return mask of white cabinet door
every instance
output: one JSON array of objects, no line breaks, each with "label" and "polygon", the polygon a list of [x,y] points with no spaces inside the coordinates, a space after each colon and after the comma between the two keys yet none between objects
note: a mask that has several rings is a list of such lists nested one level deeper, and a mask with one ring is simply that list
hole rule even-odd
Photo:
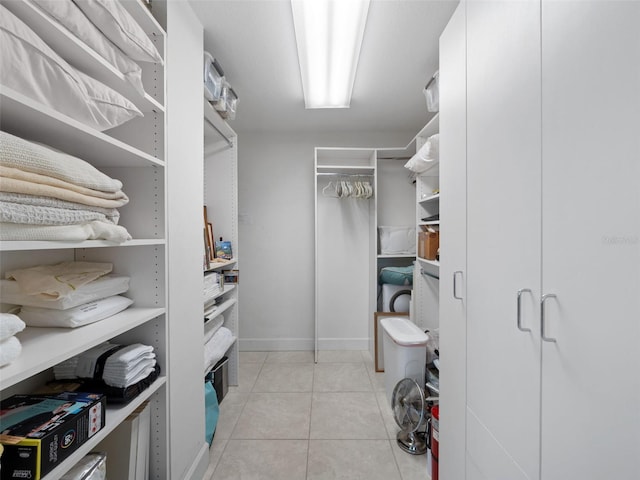
[{"label": "white cabinet door", "polygon": [[543,342],[542,403],[542,480],[595,479],[638,480],[640,474],[640,284],[640,2],[561,2],[544,0],[542,9],[543,191],[543,293],[558,295],[546,301],[546,334],[557,342]]},{"label": "white cabinet door", "polygon": [[439,69],[440,101],[440,191],[441,235],[443,239],[440,253],[440,360],[440,476],[444,479],[465,479],[465,466],[466,352],[466,302],[464,298],[464,282],[466,278],[466,32],[466,3],[460,3],[440,38],[440,65]]},{"label": "white cabinet door", "polygon": [[[467,253],[467,454],[485,477],[492,480],[534,479],[539,477],[540,348],[539,328],[541,191],[540,2],[524,0],[516,2],[502,1],[467,1]],[[517,324],[517,291],[527,289],[522,295],[522,331]]]}]

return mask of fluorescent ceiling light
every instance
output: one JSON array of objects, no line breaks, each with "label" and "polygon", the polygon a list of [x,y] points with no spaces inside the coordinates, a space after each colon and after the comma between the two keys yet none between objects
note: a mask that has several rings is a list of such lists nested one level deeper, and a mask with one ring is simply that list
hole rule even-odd
[{"label": "fluorescent ceiling light", "polygon": [[349,108],[370,0],[291,0],[300,68],[306,108]]}]

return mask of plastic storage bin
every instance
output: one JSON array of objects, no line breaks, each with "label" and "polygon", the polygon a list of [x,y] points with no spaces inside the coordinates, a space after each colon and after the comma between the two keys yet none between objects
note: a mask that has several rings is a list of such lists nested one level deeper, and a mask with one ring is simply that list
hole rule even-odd
[{"label": "plastic storage bin", "polygon": [[424,386],[427,340],[427,334],[407,318],[397,317],[383,318],[380,322],[384,332],[383,341],[384,363],[385,367],[384,380],[387,399],[390,406],[393,391],[397,383],[404,378],[413,378],[419,385]]},{"label": "plastic storage bin", "polygon": [[224,84],[224,72],[220,66],[210,53],[204,51],[204,92],[205,98],[210,101],[216,101],[220,99]]}]

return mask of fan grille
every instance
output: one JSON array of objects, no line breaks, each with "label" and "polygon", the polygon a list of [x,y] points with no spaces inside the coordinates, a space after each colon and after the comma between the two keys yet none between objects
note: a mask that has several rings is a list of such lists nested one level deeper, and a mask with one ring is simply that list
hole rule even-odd
[{"label": "fan grille", "polygon": [[423,423],[425,418],[425,400],[424,391],[414,379],[406,378],[400,381],[395,387],[392,396],[392,402],[391,402],[394,418],[399,427],[404,431],[411,432],[418,430]]}]

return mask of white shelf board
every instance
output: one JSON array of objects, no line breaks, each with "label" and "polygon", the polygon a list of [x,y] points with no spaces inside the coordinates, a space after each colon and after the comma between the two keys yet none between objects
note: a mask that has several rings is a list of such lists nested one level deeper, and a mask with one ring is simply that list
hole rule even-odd
[{"label": "white shelf board", "polygon": [[237,299],[231,298],[216,306],[219,307],[210,315],[205,323],[205,325],[217,318],[223,314],[234,305],[237,303]]},{"label": "white shelf board", "polygon": [[227,140],[232,141],[237,136],[235,132],[213,107],[206,98],[203,98],[204,106],[204,117],[205,121],[204,128],[205,139],[207,142],[223,140],[225,143]]},{"label": "white shelf board", "polygon": [[135,239],[122,243],[116,243],[104,240],[89,240],[81,242],[61,241],[0,241],[0,252],[17,251],[40,250],[75,249],[80,248],[130,247],[135,246],[163,245],[167,242],[163,239]]},{"label": "white shelf board", "polygon": [[57,53],[71,65],[117,91],[133,102],[143,113],[156,112],[164,112],[164,106],[147,94],[141,95],[125,77],[122,73],[63,26],[29,0],[13,0],[3,4],[30,27]]},{"label": "white shelf board", "polygon": [[418,201],[420,202],[417,203],[421,204],[425,204],[430,202],[439,201],[440,197],[440,195],[439,193],[424,198]]},{"label": "white shelf board", "polygon": [[22,353],[16,360],[0,369],[0,389],[4,389],[30,377],[90,348],[147,322],[165,313],[165,308],[137,308],[133,307],[126,310],[104,320],[73,329],[61,328],[42,328],[28,327],[17,335],[22,345]]},{"label": "white shelf board", "polygon": [[0,127],[5,131],[28,140],[40,142],[80,158],[97,167],[148,166],[164,167],[164,162],[144,152],[110,136],[87,126],[77,121],[23,95],[5,86],[0,85],[0,104],[2,108],[2,116],[0,122]]},{"label": "white shelf board", "polygon": [[374,175],[375,171],[375,167],[369,166],[347,165],[318,165],[316,170],[316,174],[325,174],[329,173],[338,175],[343,174],[355,174],[370,175]]},{"label": "white shelf board", "polygon": [[230,292],[237,287],[236,286],[235,284],[225,284],[223,290],[211,297],[206,299],[204,302],[204,305],[210,305],[210,301],[211,302],[224,295],[225,295]]},{"label": "white shelf board", "polygon": [[435,267],[439,268],[440,264],[440,262],[435,260],[428,260],[420,257],[416,257],[416,258],[420,263],[428,266]]},{"label": "white shelf board", "polygon": [[234,258],[232,259],[227,261],[223,263],[224,262],[216,263],[211,263],[211,264],[210,268],[204,270],[205,273],[219,270],[229,266],[237,264],[237,260],[238,259]]},{"label": "white shelf board", "polygon": [[415,141],[418,137],[423,138],[427,138],[439,132],[439,113],[436,113],[428,123],[418,132],[414,138]]},{"label": "white shelf board", "polygon": [[103,440],[119,425],[137,409],[143,402],[147,400],[167,382],[166,377],[162,375],[152,384],[135,398],[125,405],[117,405],[107,406],[105,414],[105,426],[97,433],[81,446],[77,450],[43,478],[45,480],[58,480],[74,466],[81,459],[88,453],[92,451]]},{"label": "white shelf board", "polygon": [[122,4],[125,8],[133,17],[149,37],[150,35],[166,36],[166,33],[161,25],[157,21],[143,1],[139,0],[121,0]]},{"label": "white shelf board", "polygon": [[378,258],[382,259],[387,258],[414,258],[416,254],[378,254],[377,257]]},{"label": "white shelf board", "polygon": [[421,226],[434,225],[439,225],[440,223],[440,221],[431,221],[427,222],[421,222],[417,225]]}]

